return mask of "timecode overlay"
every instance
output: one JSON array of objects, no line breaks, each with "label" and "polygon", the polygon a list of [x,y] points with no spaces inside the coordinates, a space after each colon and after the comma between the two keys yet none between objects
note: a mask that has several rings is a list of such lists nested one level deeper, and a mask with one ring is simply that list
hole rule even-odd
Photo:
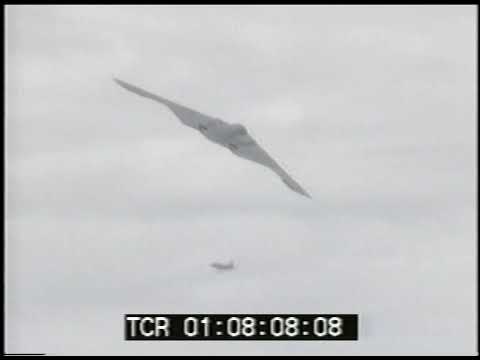
[{"label": "timecode overlay", "polygon": [[125,340],[358,340],[358,314],[353,314],[173,314],[169,315],[161,314],[126,314],[124,318],[124,328]]}]

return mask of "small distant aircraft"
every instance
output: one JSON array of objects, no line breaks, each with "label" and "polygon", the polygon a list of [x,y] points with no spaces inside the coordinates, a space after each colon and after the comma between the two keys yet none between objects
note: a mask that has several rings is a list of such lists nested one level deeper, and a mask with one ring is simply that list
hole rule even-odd
[{"label": "small distant aircraft", "polygon": [[234,265],[233,261],[228,262],[230,263],[226,263],[214,262],[209,265],[217,270],[223,271],[232,270],[234,269]]}]

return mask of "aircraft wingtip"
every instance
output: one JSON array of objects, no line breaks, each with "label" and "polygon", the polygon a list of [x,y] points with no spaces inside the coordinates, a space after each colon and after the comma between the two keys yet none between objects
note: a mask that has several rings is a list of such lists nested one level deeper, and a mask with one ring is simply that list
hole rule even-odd
[{"label": "aircraft wingtip", "polygon": [[285,177],[281,177],[282,181],[292,190],[301,195],[310,199],[312,199],[311,195],[306,191],[297,183],[292,179],[290,177],[286,178]]}]

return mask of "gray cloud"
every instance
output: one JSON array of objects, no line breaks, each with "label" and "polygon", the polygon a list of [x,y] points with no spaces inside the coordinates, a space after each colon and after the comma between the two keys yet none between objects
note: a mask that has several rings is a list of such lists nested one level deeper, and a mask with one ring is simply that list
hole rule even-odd
[{"label": "gray cloud", "polygon": [[[472,354],[475,350],[475,319],[476,173],[476,12],[471,6],[11,6],[7,6],[7,351],[12,352],[45,352],[51,354],[322,354]],[[129,312],[359,313],[361,318],[359,343],[252,342],[160,343],[130,343],[122,340],[122,315]],[[314,196],[311,202],[287,190],[272,172],[243,160],[208,142],[178,122],[174,115],[157,104],[132,96],[113,83],[113,75],[227,121],[244,124],[265,149]],[[239,269],[223,277],[209,271],[208,262],[234,257]]]}]

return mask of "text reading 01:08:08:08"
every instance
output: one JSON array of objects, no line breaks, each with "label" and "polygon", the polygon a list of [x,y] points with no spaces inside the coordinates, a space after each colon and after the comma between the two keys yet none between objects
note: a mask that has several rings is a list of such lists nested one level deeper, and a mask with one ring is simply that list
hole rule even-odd
[{"label": "text reading 01:08:08:08", "polygon": [[358,340],[358,315],[353,314],[215,314],[126,314],[125,319],[125,340]]}]

